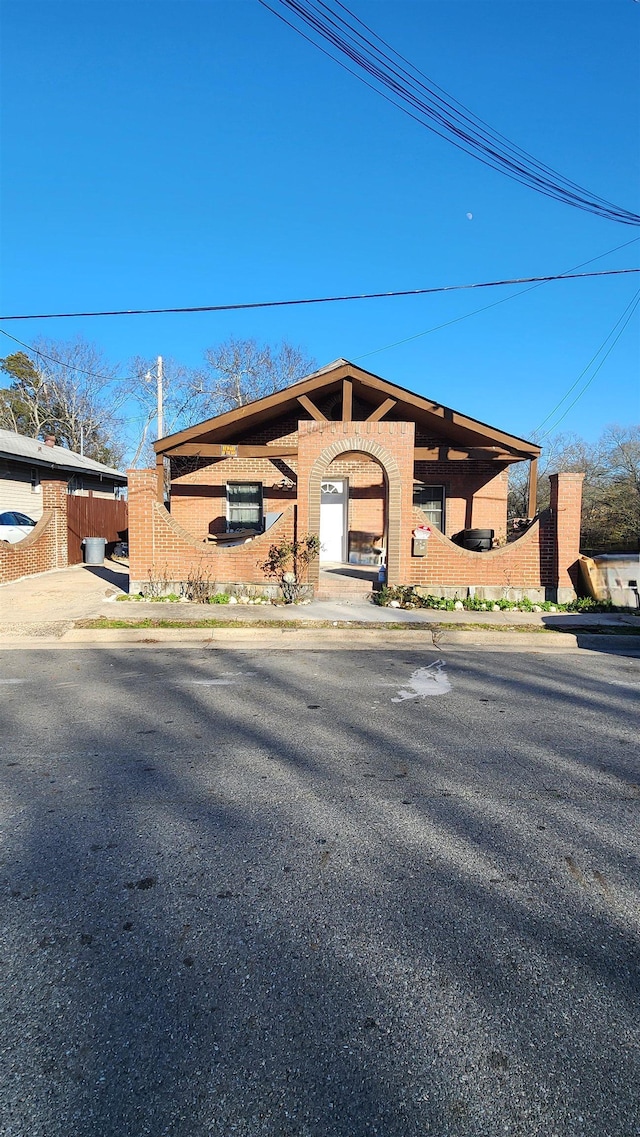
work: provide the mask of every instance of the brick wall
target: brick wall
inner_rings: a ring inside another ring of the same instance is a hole
[[[428,541],[426,558],[412,557],[410,571],[404,583],[416,585],[437,595],[466,595],[469,586],[476,588],[479,594],[491,598],[528,596],[533,599],[554,599],[562,603],[574,599],[577,580],[577,562],[579,554],[582,474],[555,474],[551,478],[551,506],[515,541],[487,552],[475,552],[462,549],[435,529]],[[417,523],[423,520],[421,512],[414,510],[414,519]]]
[[[554,526],[552,514],[547,510],[516,542],[485,552],[475,552],[463,549],[436,530],[432,530],[425,557],[412,557],[410,571],[406,583],[420,586],[425,591],[438,595],[455,595],[466,596],[469,587],[474,587],[488,598],[518,598],[525,594],[537,599],[544,599],[554,590],[553,563]],[[417,524],[422,518],[422,514],[416,510],[413,515]]]
[[[284,458],[228,458],[215,460],[181,459],[172,463],[171,514],[185,530],[202,540],[208,535],[226,531],[226,484],[230,481],[256,481],[262,483],[264,512],[280,512],[295,501],[297,492],[282,487],[284,480],[296,482],[299,460],[292,456]],[[412,477],[431,485],[443,485],[445,490],[445,531],[449,537],[465,528],[493,528],[498,539],[506,537],[508,470],[486,461],[432,461],[416,463]],[[348,479],[350,491],[349,506],[349,529],[381,533],[385,530],[385,495],[382,469],[376,462],[364,461],[354,454],[335,459],[325,476]],[[256,433],[242,440],[253,444],[298,445],[298,424],[306,434],[310,428],[318,425],[342,432],[343,423],[314,424],[309,422],[297,424],[288,421]],[[356,428],[403,427],[401,423],[370,424],[358,422]]]
[[[15,544],[0,543],[0,583],[7,583],[28,576],[67,566],[67,479],[41,478],[43,513],[34,530],[21,541]]]
[[[290,463],[289,459],[246,458],[226,458],[221,460],[186,460],[180,464],[172,460],[171,516],[187,531],[201,541],[209,534],[226,532],[226,482],[261,482],[263,489],[263,512],[281,512],[295,502],[295,490],[287,490],[279,483],[296,480],[295,460]]]
[[[244,544],[228,548],[205,544],[182,526],[156,499],[157,486],[155,470],[129,470],[129,558],[131,591],[138,591],[149,583],[150,578],[166,582],[167,591],[194,575],[202,576],[221,589],[228,585],[239,584],[263,585],[268,580],[259,566],[266,559],[270,544],[294,539],[295,509],[290,504],[278,522],[265,533]]]

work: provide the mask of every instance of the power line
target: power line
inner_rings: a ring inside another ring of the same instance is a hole
[[[587,273],[567,273],[507,279],[477,283],[348,295],[228,304],[160,308],[28,314],[0,316],[1,321],[131,316],[165,314],[189,314],[264,309],[352,301],[438,294],[459,291],[500,287],[510,285],[542,283],[561,280],[582,279],[639,273],[639,267]]]
[[[331,6],[321,0],[258,0],[261,5],[354,77],[421,125],[483,164],[548,197],[607,219],[630,225],[640,225],[640,216],[590,192],[538,160],[497,131],[434,83],[338,0]],[[270,4],[277,4],[292,16],[294,23]],[[323,47],[321,41],[327,43],[333,51]],[[313,34],[305,33],[304,26]]]
[[[568,397],[588,371],[618,327],[622,325],[618,333],[592,375],[573,401],[556,421],[541,437],[540,441],[547,437],[563,420],[569,412],[576,404],[593,382],[606,360],[626,329],[640,302],[640,290],[638,290],[600,346],[576,380],[548,415],[533,433],[536,434]]]
[[[359,355],[354,357],[354,361],[366,358],[404,344],[446,328],[489,310],[516,298],[520,297],[542,286],[546,281],[541,281],[492,303],[476,309],[418,333],[395,342]],[[561,275],[565,275],[595,262],[640,241],[640,237],[631,240],[568,269]]]
[[[38,357],[58,365],[69,369],[91,378],[102,379],[108,383],[116,381],[121,382],[133,381],[139,378],[139,375],[123,377],[119,377],[100,374],[85,369],[72,364],[67,361],[61,360],[42,351],[33,345],[28,344],[0,328],[0,333]]]

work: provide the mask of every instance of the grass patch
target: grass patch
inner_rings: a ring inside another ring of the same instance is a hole
[[[243,619],[195,619],[185,620],[151,617],[124,619],[100,618],[76,620],[74,627],[94,630],[197,629],[213,630],[226,628],[245,629],[259,628],[287,630],[307,629],[314,630],[361,630],[371,632],[400,631],[422,631],[428,639],[435,631],[446,641],[447,634],[452,631],[489,631],[496,632],[545,633],[556,630],[541,626],[519,625],[498,625],[490,623],[448,623],[444,625],[435,622],[413,621],[393,622],[297,620]]]

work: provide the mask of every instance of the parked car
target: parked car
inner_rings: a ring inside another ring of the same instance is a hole
[[[29,535],[37,523],[29,516],[17,511],[5,511],[0,514],[0,541],[15,543],[21,541],[25,536]]]

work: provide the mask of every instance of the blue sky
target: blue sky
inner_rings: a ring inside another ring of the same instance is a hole
[[[564,272],[640,236],[640,231],[557,204],[485,168],[406,117],[295,34],[254,0],[99,0],[32,2],[2,2],[3,160],[1,314],[211,304],[407,289]],[[548,284],[438,331],[427,331],[519,291],[515,289],[237,313],[4,323],[1,327],[29,344],[42,335],[65,341],[79,335],[99,345],[126,373],[130,357],[164,355],[195,367],[205,348],[233,335],[300,344],[322,364],[342,355],[389,379],[525,438],[530,436],[587,366],[640,287],[638,276]],[[451,95],[536,157],[621,207],[640,212],[639,90],[640,5],[632,0],[545,0],[351,1],[351,9]],[[638,418],[639,309],[596,378],[559,426],[594,440],[606,423]],[[640,241],[598,260],[591,269],[635,267],[640,263]],[[16,347],[2,336],[2,355]]]

